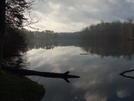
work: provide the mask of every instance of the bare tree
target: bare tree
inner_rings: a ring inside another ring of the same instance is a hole
[[[0,15],[1,13],[0,20],[0,25],[1,23],[0,30],[0,72],[1,70],[2,63],[3,51],[3,43],[4,37],[5,23],[5,0],[0,0]]]

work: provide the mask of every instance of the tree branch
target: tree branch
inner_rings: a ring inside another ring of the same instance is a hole
[[[130,70],[127,70],[119,74],[122,76],[128,78],[134,79],[134,77],[132,76],[125,75],[125,73],[128,73],[134,71],[134,69]]]
[[[15,67],[3,66],[2,65],[2,69],[4,69],[8,71],[10,71],[16,74],[18,74],[22,76],[28,76],[33,75],[45,77],[54,78],[61,78],[65,80],[65,81],[69,83],[70,81],[67,79],[72,78],[80,78],[80,76],[73,75],[69,75],[69,71],[68,71],[64,73],[59,73],[45,72],[36,71],[32,70],[20,69]]]

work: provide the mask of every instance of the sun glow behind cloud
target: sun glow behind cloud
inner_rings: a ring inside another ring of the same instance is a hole
[[[129,18],[134,19],[134,13],[132,13],[134,10],[134,4],[133,0],[100,0],[102,1],[94,0],[49,0],[41,1],[36,0],[33,5],[33,8],[32,15],[34,15],[34,19],[39,20],[38,23],[34,24],[33,27],[38,28],[41,30],[52,30],[56,32],[72,32],[81,30],[84,27],[89,26],[89,25],[98,23],[102,20],[105,21],[109,21],[109,22],[117,20],[125,20]]]

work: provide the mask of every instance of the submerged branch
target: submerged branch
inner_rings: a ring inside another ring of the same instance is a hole
[[[65,81],[69,83],[70,81],[67,79],[72,78],[80,78],[80,76],[73,75],[69,75],[69,71],[68,71],[64,73],[59,73],[45,72],[36,71],[32,70],[20,69],[13,67],[6,66],[2,66],[2,69],[4,69],[8,71],[10,71],[14,73],[18,74],[22,76],[28,76],[33,75],[45,77],[56,78],[61,78],[65,80]]]
[[[134,79],[134,77],[132,76],[125,75],[125,73],[128,73],[134,71],[134,69],[130,70],[127,70],[119,74],[122,76],[128,78]]]

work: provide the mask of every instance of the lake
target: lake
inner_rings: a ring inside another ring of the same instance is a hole
[[[43,85],[46,91],[45,95],[44,96],[41,101],[133,101],[134,99],[134,80],[129,78],[124,77],[120,75],[119,74],[127,70],[129,70],[134,69],[134,62],[133,54],[129,55],[129,57],[128,57],[121,52],[118,54],[117,47],[112,50],[111,48],[108,48],[109,50],[112,54],[110,56],[106,50],[105,51],[103,50],[107,48],[99,48],[99,53],[98,53],[96,48],[94,47],[90,48],[85,46],[84,48],[76,45],[69,45],[65,46],[63,45],[59,45],[48,49],[41,47],[30,49],[28,50],[26,55],[29,62],[29,68],[32,70],[43,71],[50,72],[63,73],[70,70],[70,74],[80,76],[80,78],[74,79],[69,79],[71,83],[68,83],[62,79],[47,78],[35,76],[28,77],[31,79],[38,82],[39,84]],[[125,74],[133,76],[134,74],[133,72]],[[107,54],[103,53],[106,52]]]

